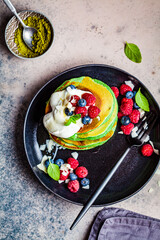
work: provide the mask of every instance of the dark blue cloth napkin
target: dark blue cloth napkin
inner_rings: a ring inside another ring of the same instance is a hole
[[[88,240],[160,240],[160,220],[143,215],[130,211],[124,209],[114,208],[105,208],[99,212],[93,224]]]

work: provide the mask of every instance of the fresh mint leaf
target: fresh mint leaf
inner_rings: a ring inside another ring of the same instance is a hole
[[[139,107],[145,111],[149,112],[150,111],[149,107],[149,103],[147,99],[141,92],[141,88],[140,87],[137,93],[136,92],[135,99],[136,103]]]
[[[50,177],[56,181],[58,181],[60,178],[60,170],[58,165],[56,164],[50,163],[47,169],[47,172]]]
[[[142,60],[142,58],[140,50],[137,45],[134,45],[136,44],[126,42],[125,45],[124,51],[126,56],[132,61],[136,63],[140,63]]]
[[[72,121],[75,125],[76,123],[76,121],[81,118],[81,114],[77,114],[72,116],[71,116],[68,121],[63,125],[68,126],[71,124]]]

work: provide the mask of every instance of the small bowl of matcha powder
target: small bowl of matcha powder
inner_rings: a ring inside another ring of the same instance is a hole
[[[37,29],[37,33],[34,34],[32,43],[33,45],[33,49],[31,50],[25,43],[22,36],[23,28],[15,16],[11,18],[11,19],[7,25],[5,33],[5,37],[6,43],[10,51],[16,56],[24,59],[33,58],[43,55],[51,46],[53,41],[54,33],[53,28],[51,23],[43,14],[33,11],[24,11],[19,13],[19,15],[27,26],[33,27]]]

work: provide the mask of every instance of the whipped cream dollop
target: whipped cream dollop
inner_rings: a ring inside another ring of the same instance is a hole
[[[75,109],[70,101],[72,96],[75,95],[79,96],[81,98],[84,93],[91,93],[91,92],[78,89],[72,89],[69,85],[66,89],[61,91],[55,92],[51,95],[50,101],[50,105],[52,109],[52,111],[46,114],[43,119],[43,123],[48,132],[55,136],[64,138],[68,138],[75,134],[76,133],[83,127],[83,122],[82,124],[81,118],[76,121],[76,123],[71,122],[71,124],[67,126],[65,126],[65,124],[70,117],[65,114],[65,108],[67,108],[71,111],[74,111]]]

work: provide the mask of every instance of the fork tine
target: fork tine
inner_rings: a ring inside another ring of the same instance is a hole
[[[152,111],[150,115],[149,113],[149,115],[146,119],[141,129],[138,134],[138,139],[139,139],[143,140],[141,139],[145,136],[143,135],[148,135],[150,132],[156,120],[155,115]]]
[[[148,124],[148,128],[147,129],[142,136],[142,141],[146,139],[145,138],[150,134],[150,132],[152,129],[157,119],[157,117],[154,113],[153,117],[153,121],[149,123]]]
[[[145,117],[145,119],[143,116],[142,120],[141,120],[139,125],[137,125],[138,130],[137,131],[137,135],[138,133],[139,137],[144,130],[145,129],[146,129],[148,122],[152,121],[153,116],[151,111],[150,113],[148,113]]]

